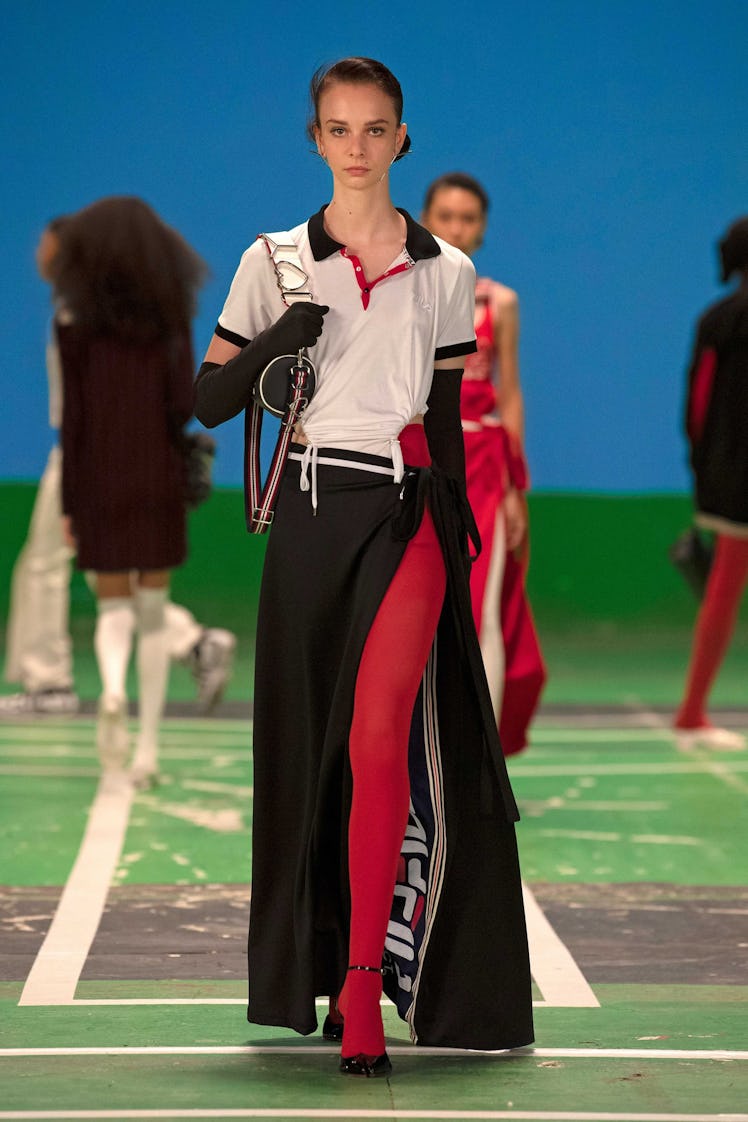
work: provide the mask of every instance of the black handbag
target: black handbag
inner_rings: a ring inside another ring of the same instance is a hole
[[[261,373],[254,385],[252,392],[254,401],[263,409],[277,417],[282,418],[289,406],[292,394],[292,377],[294,368],[300,363],[304,363],[307,373],[306,398],[302,409],[312,396],[316,387],[316,371],[310,360],[301,351],[297,356],[289,355],[280,356],[270,362]]]
[[[710,540],[704,537],[696,527],[690,527],[680,535],[668,550],[669,559],[686,581],[697,599],[702,599],[713,561],[714,547]]]

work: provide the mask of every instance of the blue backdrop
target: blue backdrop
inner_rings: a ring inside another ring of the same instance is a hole
[[[328,199],[328,175],[304,139],[308,78],[319,63],[357,52],[382,58],[401,79],[414,152],[392,170],[394,200],[417,215],[426,182],[446,170],[466,169],[484,182],[493,198],[489,232],[476,265],[519,291],[522,315],[522,372],[527,404],[529,453],[535,488],[634,492],[680,490],[688,485],[680,427],[683,370],[696,314],[719,293],[713,244],[729,220],[748,211],[748,147],[746,137],[748,6],[744,0],[626,0],[527,0],[522,4],[477,0],[463,8],[442,0],[423,5],[227,0],[213,9],[202,0],[25,2],[4,9],[0,60],[5,88],[2,113],[2,305],[4,328],[2,478],[37,478],[49,447],[42,352],[49,296],[34,270],[33,249],[46,219],[112,193],[140,194],[195,245],[213,269],[194,329],[198,360],[205,348],[241,252],[261,229],[277,229],[300,221]],[[218,482],[239,483],[241,473],[241,424],[234,422],[219,431]]]

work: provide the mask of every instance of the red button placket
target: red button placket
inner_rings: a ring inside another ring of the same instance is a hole
[[[412,267],[412,262],[404,262],[388,270],[372,281],[366,279],[362,265],[358,257],[348,252],[345,247],[340,251],[344,257],[352,262],[356,279],[361,292],[362,303],[364,310],[368,308],[372,291],[375,286],[389,277],[407,270]]]

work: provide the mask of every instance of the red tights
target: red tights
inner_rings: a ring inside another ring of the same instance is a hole
[[[353,785],[348,841],[351,906],[349,964],[380,968],[394,889],[399,855],[407,823],[409,804],[408,746],[412,711],[443,603],[446,581],[444,563],[433,522],[427,510],[417,533],[408,544],[402,560],[380,606],[364,646],[356,684],[349,748]],[[385,1050],[380,1004],[382,988],[381,973],[350,971],[338,1003],[345,1018],[342,1054],[377,1056]]]
[[[695,729],[707,727],[706,707],[708,695],[730,642],[742,595],[748,576],[748,540],[718,534],[714,561],[707,585],[705,597],[696,622],[685,695],[676,716],[675,727],[682,729]]]

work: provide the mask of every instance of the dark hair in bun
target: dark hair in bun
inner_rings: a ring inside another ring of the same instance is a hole
[[[312,77],[310,84],[310,113],[306,130],[310,141],[316,143],[315,130],[320,128],[319,105],[322,94],[336,82],[363,85],[375,85],[391,99],[394,107],[398,126],[402,123],[403,97],[400,83],[391,71],[379,61],[364,57],[348,57],[332,64],[327,64],[317,69]],[[395,160],[401,159],[411,148],[411,137],[407,135]]]

